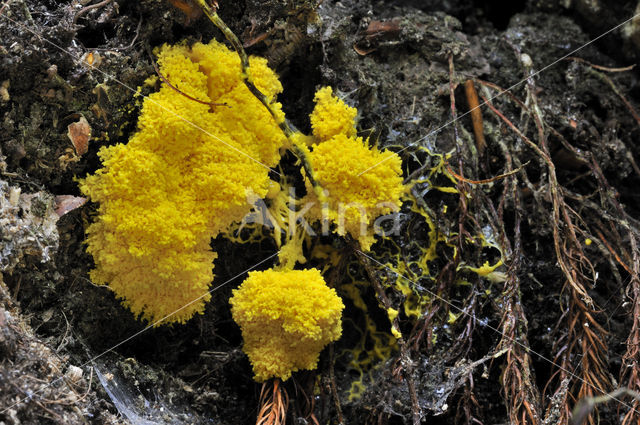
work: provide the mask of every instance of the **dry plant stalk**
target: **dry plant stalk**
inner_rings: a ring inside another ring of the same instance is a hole
[[[509,95],[534,122],[538,135],[536,144],[521,131],[484,96],[483,100],[491,111],[502,121],[541,158],[546,166],[548,195],[551,201],[551,221],[556,259],[565,279],[562,292],[567,295],[568,301],[565,313],[561,318],[560,328],[566,328],[567,332],[559,338],[554,347],[556,354],[554,361],[558,368],[547,385],[553,381],[558,384],[552,395],[555,400],[561,399],[563,407],[558,419],[561,424],[569,423],[570,413],[569,403],[579,398],[588,397],[606,392],[611,385],[607,369],[607,345],[603,338],[607,333],[595,318],[598,312],[587,290],[595,281],[596,272],[593,265],[582,249],[578,234],[589,233],[587,229],[580,229],[576,224],[586,226],[582,217],[566,204],[563,189],[558,181],[554,164],[548,149],[545,126],[539,112],[532,80],[529,78],[528,94],[529,98],[526,104]],[[566,380],[571,381],[569,394],[563,392],[561,383]],[[480,82],[485,86],[501,90],[497,85]],[[541,198],[533,196],[543,209]],[[589,423],[594,424],[594,419],[590,416]],[[579,364],[575,364],[575,359],[580,359]],[[551,414],[548,408],[547,415]]]
[[[599,237],[611,254],[624,269],[629,273],[630,279],[626,289],[626,297],[630,300],[632,307],[629,312],[632,324],[631,330],[626,341],[626,350],[622,358],[622,363],[619,376],[620,385],[625,385],[630,392],[640,393],[640,253],[637,242],[637,229],[630,224],[630,218],[615,197],[608,197],[607,201],[614,207],[621,219],[620,223],[623,229],[628,232],[631,255],[626,250],[620,236],[616,230],[613,222],[610,223],[611,233],[615,237],[610,239],[616,244],[617,252],[607,241],[601,233]],[[640,423],[640,399],[634,397],[621,421],[621,425],[630,425]],[[591,164],[592,171],[607,191],[611,192],[612,188],[606,180],[599,166],[594,160]],[[622,257],[633,265],[627,265],[622,259]],[[620,403],[619,410],[623,407]]]
[[[477,197],[481,199],[482,207],[492,228],[494,234],[498,235],[498,242],[508,267],[502,293],[500,332],[502,336],[496,351],[505,351],[504,357],[506,361],[501,376],[501,383],[510,422],[515,425],[536,425],[540,423],[541,412],[539,392],[532,372],[529,341],[527,337],[528,323],[522,304],[520,283],[521,263],[523,258],[521,228],[523,213],[518,192],[518,174],[523,171],[526,164],[514,169],[514,159],[508,149],[501,145],[507,170],[503,175],[506,179],[497,212],[489,198],[480,190]],[[512,201],[515,218],[513,229],[513,245],[511,242],[504,227],[504,204],[508,198]]]
[[[282,387],[280,379],[275,378],[262,384],[259,404],[260,408],[257,417],[256,425],[285,425],[287,412],[289,403],[289,398],[286,390]]]
[[[296,155],[301,162],[307,177],[314,188],[321,190],[314,176],[314,172],[304,150],[299,147],[293,139],[294,132],[286,120],[279,118],[271,104],[271,100],[264,95],[254,84],[250,68],[249,58],[244,49],[242,44],[238,38],[217,14],[218,4],[217,0],[199,0],[195,1],[212,23],[222,32],[224,36],[239,56],[241,68],[241,77],[245,85],[248,89],[265,107],[272,116],[289,142],[289,150]]]
[[[469,221],[478,228],[478,223],[469,211],[468,192],[474,189],[468,184],[473,181],[464,178],[462,149],[465,145],[460,142],[457,123],[458,119],[455,96],[456,83],[454,61],[454,56],[451,52],[448,56],[449,72],[449,94],[452,125],[457,162],[458,173],[452,173],[456,178],[456,186],[459,196],[457,249],[453,259],[444,267],[443,272],[451,267],[451,279],[437,279],[439,283],[438,294],[445,292],[455,279],[455,271],[462,260],[462,254],[465,250],[464,242],[473,238],[465,226],[465,222]],[[483,156],[486,146],[482,124],[482,118],[475,89],[472,82],[470,86],[466,86],[466,92],[473,123],[476,144],[470,143],[466,145],[473,159],[473,169],[477,175],[478,165],[477,158]],[[477,303],[476,295],[473,291],[464,303],[464,314],[468,318],[462,332],[456,340],[450,351],[451,358],[460,357],[471,349],[473,333],[475,329],[475,323]],[[473,375],[470,373],[465,384],[464,392],[459,404],[467,423],[479,422],[473,413],[479,410],[477,400],[474,393]],[[425,324],[431,326],[430,320],[425,320]],[[476,198],[472,197],[470,202],[476,202]],[[447,165],[448,172],[454,171]],[[449,309],[447,304],[446,310],[448,314]]]
[[[501,380],[508,412],[512,424],[527,425],[536,425],[541,422],[539,392],[532,377],[531,360],[529,353],[529,343],[527,338],[528,328],[528,322],[522,306],[519,275],[522,256],[521,232],[520,228],[522,217],[516,179],[510,179],[510,186],[514,204],[515,215],[514,236],[514,246],[512,250],[503,228],[501,228],[500,237],[503,250],[511,259],[503,292],[503,313],[500,328],[503,338],[498,346],[508,350],[505,354],[506,362],[501,376]],[[512,169],[511,158],[506,157],[508,168]],[[499,223],[505,222],[500,218]]]
[[[622,358],[622,363],[620,377],[620,383],[626,386],[633,391],[640,392],[640,281],[638,271],[639,260],[637,250],[634,250],[634,271],[631,280],[627,289],[627,295],[632,301],[631,317],[633,322],[631,331],[626,342],[627,349]],[[626,412],[621,422],[622,425],[630,425],[640,423],[640,400],[634,399],[631,404],[631,408]],[[633,236],[631,240],[636,240]]]
[[[640,282],[636,273],[629,286],[631,291],[634,308],[632,310],[633,326],[627,340],[627,350],[622,357],[622,366],[620,370],[620,382],[636,392],[640,392],[640,368],[639,364],[640,360]],[[629,408],[622,419],[621,425],[630,425],[640,423],[640,400],[634,399]],[[637,266],[638,261],[634,262]]]
[[[527,338],[527,321],[521,304],[519,279],[513,273],[505,283],[504,311],[500,330],[504,334],[500,346],[508,350],[505,354],[506,363],[501,376],[501,380],[508,413],[512,424],[527,425],[536,425],[540,423],[540,408],[538,391],[531,374],[531,359],[529,353],[529,344]]]
[[[522,254],[521,245],[520,225],[522,216],[517,189],[517,175],[527,164],[520,164],[514,169],[512,156],[507,149],[503,149],[506,166],[505,172],[489,179],[469,179],[463,176],[462,169],[460,147],[455,130],[456,115],[452,84],[450,83],[451,108],[455,134],[459,173],[454,172],[448,165],[447,170],[458,182],[458,189],[460,196],[459,235],[465,235],[464,222],[468,220],[477,225],[476,215],[469,210],[486,214],[494,233],[499,236],[499,244],[506,263],[509,265],[507,279],[504,284],[501,322],[500,327],[502,338],[496,347],[496,351],[505,351],[506,362],[501,378],[506,407],[512,424],[523,425],[537,425],[540,420],[540,410],[539,393],[532,376],[531,361],[527,336],[527,320],[522,307],[520,295],[520,281],[518,276]],[[473,158],[477,154],[482,155],[486,148],[477,94],[472,81],[467,79],[465,89],[471,112],[475,137],[477,146],[467,146]],[[498,212],[482,190],[476,190],[474,186],[491,183],[502,179],[506,180]],[[513,201],[516,218],[514,228],[514,250],[504,228],[503,212],[504,203],[508,197]],[[463,398],[465,415],[468,423],[474,422],[469,410],[475,397],[464,394]],[[450,82],[453,81],[453,64],[450,56]],[[466,192],[473,191],[474,195],[467,203]],[[464,250],[460,239],[459,254]],[[470,345],[471,331],[467,337]],[[472,385],[472,378],[467,385]]]

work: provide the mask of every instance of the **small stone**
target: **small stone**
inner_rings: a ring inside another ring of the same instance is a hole
[[[10,99],[10,95],[8,90],[9,86],[9,80],[4,80],[0,85],[0,100],[5,103],[9,101]]]
[[[65,377],[75,384],[76,383],[82,378],[83,374],[83,370],[79,367],[72,365],[70,365],[65,374]]]
[[[9,191],[9,204],[14,207],[17,207],[19,202],[21,191],[22,190],[18,187],[11,187]]]

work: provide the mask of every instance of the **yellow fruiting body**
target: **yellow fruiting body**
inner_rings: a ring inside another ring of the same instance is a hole
[[[406,192],[402,180],[401,159],[397,154],[368,147],[367,141],[356,136],[355,120],[357,115],[357,110],[348,106],[340,99],[333,95],[330,86],[319,89],[314,98],[316,105],[311,115],[311,120],[315,143],[305,150],[310,163],[318,186],[314,187],[307,181],[308,194],[306,200],[315,204],[309,211],[309,219],[316,221],[327,221],[335,225],[335,232],[342,236],[349,234],[360,243],[362,249],[369,250],[374,241],[373,228],[374,221],[378,217],[398,210],[401,205],[401,196]],[[318,194],[318,188],[322,189],[324,193]]]
[[[166,322],[184,322],[204,309],[204,304],[210,297],[207,291],[213,278],[212,263],[216,255],[210,248],[211,238],[247,213],[251,207],[247,197],[265,197],[270,185],[267,166],[274,166],[280,159],[279,151],[286,139],[267,109],[254,97],[242,82],[239,57],[222,44],[212,40],[209,44],[165,46],[159,51],[158,62],[161,73],[180,91],[205,102],[224,103],[228,106],[211,106],[193,101],[165,85],[157,92],[145,99],[138,125],[139,129],[127,143],[103,148],[98,152],[104,167],[80,183],[81,191],[99,205],[97,220],[87,228],[87,249],[96,262],[90,278],[96,283],[108,285],[133,313],[153,322],[175,312]],[[272,100],[283,88],[264,58],[251,58],[250,64],[255,85]],[[271,104],[281,119],[285,118],[279,103]]]
[[[386,151],[380,151],[376,148],[369,148],[362,138],[339,134],[327,141],[314,146],[309,156],[314,172],[315,179],[326,192],[326,202],[319,201],[307,183],[311,199],[315,199],[316,204],[310,211],[312,218],[318,220],[327,219],[336,225],[336,233],[343,236],[347,233],[359,241],[362,249],[368,250],[374,241],[373,224],[377,217],[397,211],[401,205],[401,197],[405,190],[402,180],[401,161],[397,153]]]
[[[306,270],[271,270],[251,272],[246,280],[234,291],[231,300],[233,318],[239,325],[242,331],[244,342],[244,351],[251,361],[256,381],[261,382],[273,377],[287,380],[292,372],[303,369],[315,369],[322,349],[329,343],[338,339],[341,334],[341,314],[344,306],[334,289],[328,287],[318,269]]]
[[[325,87],[318,90],[315,95],[314,100],[316,104],[310,118],[313,134],[318,142],[324,142],[339,134],[345,135],[348,137],[356,137],[355,121],[357,114],[357,109],[348,106],[340,99],[332,94],[333,92],[331,87]]]

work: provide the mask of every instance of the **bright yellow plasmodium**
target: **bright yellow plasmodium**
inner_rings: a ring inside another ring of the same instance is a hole
[[[280,158],[279,150],[285,142],[285,137],[267,110],[249,91],[240,78],[239,56],[213,40],[210,44],[163,46],[157,57],[161,73],[177,88],[190,96],[205,102],[224,103],[228,106],[211,106],[193,101],[165,85],[144,101],[137,131],[127,143],[102,148],[99,153],[104,167],[80,183],[81,191],[99,205],[97,219],[87,229],[87,249],[96,262],[90,276],[93,282],[108,285],[131,311],[153,323],[172,313],[164,322],[184,322],[197,313],[201,313],[210,296],[207,291],[213,278],[212,267],[216,255],[210,248],[210,239],[251,210],[248,198],[265,197],[269,187],[268,167],[276,165]],[[250,58],[251,71],[256,86],[272,100],[283,88],[264,58]],[[271,103],[280,120],[284,118],[279,103]]]
[[[355,121],[357,114],[357,109],[348,106],[340,99],[333,95],[332,87],[323,87],[316,92],[314,99],[316,103],[315,107],[310,117],[313,134],[317,142],[324,142],[339,134],[349,137],[356,137],[356,132]]]
[[[326,217],[335,225],[335,232],[342,236],[348,234],[359,241],[362,249],[369,250],[374,241],[373,223],[377,217],[397,211],[401,205],[401,196],[406,191],[402,183],[400,158],[393,152],[384,152],[367,146],[367,142],[358,137],[350,138],[339,134],[326,142],[314,146],[310,156],[310,161],[315,172],[314,178],[326,192],[326,202],[317,201],[318,206],[309,211],[318,221]],[[368,169],[364,174],[359,174]]]
[[[329,288],[317,268],[304,270],[271,270],[249,273],[249,277],[234,291],[231,300],[233,318],[239,325],[242,331],[244,342],[244,351],[251,361],[256,381],[261,382],[271,378],[289,379],[292,372],[303,369],[316,369],[320,351],[329,343],[338,339],[341,334],[341,314],[344,306],[334,289]]]
[[[350,108],[333,95],[330,88],[322,88],[315,94],[316,106],[311,116],[314,135],[319,142],[310,146],[309,160],[314,171],[314,177],[326,195],[321,201],[307,180],[308,201],[315,204],[309,211],[310,218],[315,221],[327,221],[333,224],[336,233],[342,236],[349,234],[360,243],[362,249],[369,250],[375,240],[373,224],[377,217],[397,211],[402,204],[401,197],[406,190],[402,180],[401,159],[396,153],[388,151],[381,151],[374,147],[370,148],[367,141],[356,136],[354,120],[357,112],[354,108]]]

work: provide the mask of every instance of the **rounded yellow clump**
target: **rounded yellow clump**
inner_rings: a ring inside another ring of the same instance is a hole
[[[317,141],[324,142],[339,134],[343,134],[349,137],[356,137],[355,121],[357,114],[357,109],[350,107],[337,97],[332,95],[332,87],[324,87],[317,91],[314,98],[316,105],[310,117],[313,133]]]
[[[287,380],[292,372],[302,369],[314,369],[317,365],[320,351],[329,343],[338,339],[341,334],[341,313],[344,306],[334,289],[329,288],[317,268],[306,270],[292,270],[252,272],[239,288],[233,291],[233,296],[230,301],[234,320],[240,325],[244,340],[244,350],[251,362],[256,381],[261,382],[273,377]]]
[[[401,159],[395,152],[380,151],[376,148],[369,148],[363,138],[355,138],[340,134],[323,143],[314,146],[309,156],[318,183],[326,192],[326,202],[319,202],[308,182],[307,187],[310,199],[317,203],[309,212],[315,220],[328,220],[337,225],[335,232],[342,236],[347,233],[359,241],[362,249],[368,250],[374,241],[372,225],[377,217],[398,210],[401,205],[401,197],[405,190],[402,180]]]
[[[144,101],[137,131],[127,143],[102,148],[99,153],[104,167],[80,183],[81,191],[99,205],[97,220],[87,228],[88,252],[93,255],[95,266],[90,278],[96,283],[108,285],[133,313],[153,322],[173,313],[166,321],[182,323],[203,310],[210,297],[207,291],[213,278],[212,263],[216,255],[210,248],[210,240],[233,222],[242,218],[252,208],[247,198],[264,197],[270,186],[268,167],[277,164],[280,158],[279,151],[286,139],[268,111],[249,91],[241,80],[239,56],[220,43],[213,41],[208,44],[165,46],[159,52],[158,61],[161,73],[177,88],[190,96],[205,102],[226,103],[227,106],[211,106],[193,101],[165,85]],[[268,97],[273,99],[283,89],[277,77],[263,58],[250,58],[251,69],[255,84]],[[282,115],[279,103],[272,103],[275,110]]]

